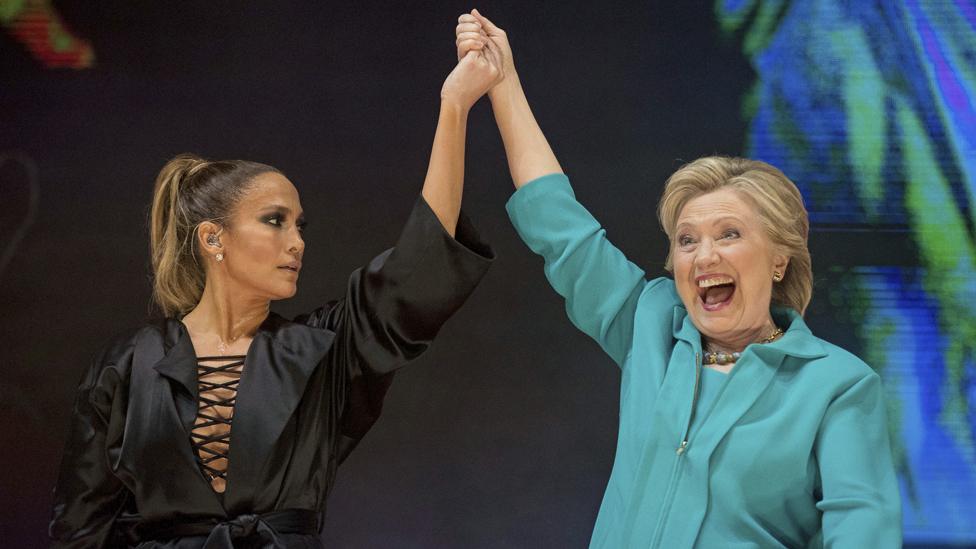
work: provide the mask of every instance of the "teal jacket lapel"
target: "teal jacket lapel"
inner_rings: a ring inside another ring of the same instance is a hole
[[[725,385],[710,411],[704,419],[699,433],[693,433],[689,441],[689,452],[703,452],[709,456],[728,432],[764,393],[785,360],[789,357],[811,359],[827,356],[822,343],[814,337],[798,313],[790,309],[776,307],[771,310],[778,326],[789,326],[784,336],[775,342],[766,344],[752,344],[747,346],[737,364],[730,373]]]

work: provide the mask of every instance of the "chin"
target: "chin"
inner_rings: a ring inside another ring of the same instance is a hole
[[[716,313],[712,313],[701,311],[697,311],[696,315],[692,315],[692,320],[701,333],[712,339],[718,334],[726,333],[734,330],[736,322],[736,317],[724,311]]]
[[[294,296],[297,292],[297,285],[293,285],[288,288],[276,288],[275,291],[269,292],[273,301],[288,299]]]

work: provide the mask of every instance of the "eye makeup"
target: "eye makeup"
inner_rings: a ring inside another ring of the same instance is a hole
[[[263,223],[280,228],[283,228],[288,219],[290,211],[289,208],[281,207],[271,212],[260,215],[259,220]],[[303,231],[307,225],[307,222],[303,214],[296,220],[295,224],[299,231]]]

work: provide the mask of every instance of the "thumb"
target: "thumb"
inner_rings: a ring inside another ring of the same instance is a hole
[[[484,29],[490,34],[494,34],[501,30],[497,26],[484,16],[480,14],[477,9],[473,9],[471,14],[475,16],[481,24]]]
[[[458,64],[468,64],[473,63],[481,53],[475,50],[469,50],[464,56],[464,57],[460,59]]]

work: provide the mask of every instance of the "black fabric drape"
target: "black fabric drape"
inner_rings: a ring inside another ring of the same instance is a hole
[[[378,418],[394,372],[424,351],[447,319],[461,306],[485,273],[494,255],[462,213],[454,239],[445,231],[425,201],[419,198],[396,245],[350,275],[345,296],[291,322],[273,313],[261,325],[248,349],[238,393],[231,433],[226,491],[220,499],[198,468],[189,437],[197,410],[197,360],[183,322],[171,318],[112,343],[85,374],[79,388],[57,487],[50,533],[54,547],[154,547],[158,548],[319,547],[318,534],[294,528],[277,531],[283,513],[323,513],[337,467]],[[207,534],[172,535],[180,525],[213,525]]]

